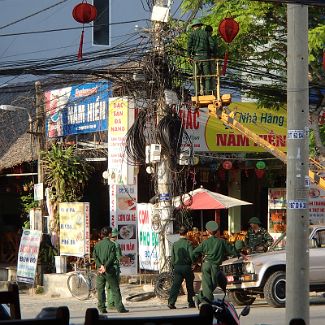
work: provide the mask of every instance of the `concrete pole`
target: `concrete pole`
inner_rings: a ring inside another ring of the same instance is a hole
[[[308,175],[309,163],[308,132],[308,117],[309,113],[308,100],[308,6],[292,4],[287,5],[288,34],[287,63],[287,103],[288,107],[287,124],[288,131],[287,136],[287,224],[286,265],[286,324],[290,324],[291,319],[303,319],[309,325],[309,270],[308,229],[309,221],[308,198],[309,180]]]
[[[170,161],[166,155],[162,155],[160,162],[157,163],[157,176],[158,202],[158,208],[160,216],[161,226],[159,241],[160,254],[159,261],[159,272],[169,271],[169,266],[167,262],[167,258],[169,255],[169,245],[166,234],[173,234],[173,225],[171,221],[171,203],[170,190],[171,186]],[[164,62],[163,58],[165,57],[164,46],[162,36],[163,27],[164,23],[156,20],[153,24],[152,37],[153,37],[154,55],[160,58],[156,61],[160,64]],[[159,83],[156,89],[158,94],[157,103],[158,108],[157,117],[157,124],[167,114],[164,93],[164,82],[160,83],[160,79],[164,76],[159,76],[157,82]],[[153,0],[154,5],[163,7],[167,1],[161,0]],[[157,70],[160,71],[159,66]]]

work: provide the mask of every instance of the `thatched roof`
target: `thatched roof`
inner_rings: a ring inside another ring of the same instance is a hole
[[[26,110],[8,111],[0,110],[0,170],[18,165],[24,162],[28,162],[35,159],[35,150],[32,150],[31,142],[32,136],[28,133],[29,127],[28,114]],[[33,105],[34,91],[32,83],[31,85],[30,91],[20,91],[16,89],[7,88],[0,88],[0,104],[4,104],[18,106],[26,108],[32,117],[33,119],[35,115]]]

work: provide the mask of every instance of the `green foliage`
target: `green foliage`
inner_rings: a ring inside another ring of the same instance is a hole
[[[82,198],[84,186],[90,175],[91,171],[91,166],[80,156],[76,155],[74,146],[70,146],[66,148],[59,144],[55,144],[48,152],[44,152],[42,156],[42,161],[45,174],[45,181],[47,185],[51,190],[52,201],[59,202],[73,202],[78,201]]]
[[[30,221],[28,217],[29,214],[31,209],[38,207],[38,202],[34,200],[33,187],[34,185],[32,181],[31,183],[27,183],[23,185],[24,192],[25,194],[20,196],[21,205],[22,209],[22,214],[21,216],[24,230],[25,229],[29,229],[30,227]]]
[[[213,27],[213,35],[218,35],[218,27],[223,18],[234,18],[240,25],[240,31],[232,43],[228,45],[220,38],[218,51],[221,58],[227,49],[229,56],[228,72],[226,78],[221,80],[225,85],[238,88],[249,96],[258,99],[263,106],[276,108],[282,106],[286,101],[286,97],[287,23],[287,5],[283,4],[244,0],[195,0],[184,0],[182,6],[184,12],[198,13],[199,9],[203,16],[202,22]],[[319,84],[324,84],[324,75],[321,62],[325,40],[325,27],[324,22],[325,8],[310,6],[309,11],[309,51],[310,71],[312,82]],[[181,40],[185,50],[188,33],[183,33]]]
[[[20,197],[20,198],[23,209],[23,211],[25,214],[29,214],[29,211],[33,208],[39,207],[38,206],[38,202],[36,201],[34,201],[34,197],[33,193],[29,193],[27,194]]]

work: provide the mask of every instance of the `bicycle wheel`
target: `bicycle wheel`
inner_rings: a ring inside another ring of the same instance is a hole
[[[96,292],[96,284],[97,272],[93,271],[90,271],[88,275],[88,277],[90,292],[91,290],[93,294],[94,293]]]
[[[90,292],[85,276],[85,273],[74,273],[69,276],[67,280],[67,285],[69,290],[73,297],[74,297],[80,300],[85,300],[89,298]]]

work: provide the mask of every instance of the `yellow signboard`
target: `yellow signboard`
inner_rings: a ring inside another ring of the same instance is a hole
[[[59,206],[60,230],[60,255],[83,257],[86,254],[90,254],[90,225],[89,202],[68,202],[66,203],[60,203]]]
[[[258,108],[255,103],[244,103],[234,103],[229,106],[229,110],[234,113],[234,118],[245,127],[282,151],[286,151],[287,117],[286,110],[282,109],[278,110],[272,110],[264,108]],[[216,117],[209,117],[206,123],[205,132],[205,140],[208,151],[221,152],[261,152],[265,151],[246,136],[224,124],[223,122]]]

